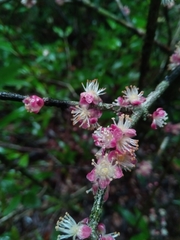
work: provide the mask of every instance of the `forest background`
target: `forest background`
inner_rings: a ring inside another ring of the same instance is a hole
[[[164,7],[159,0],[144,1],[140,0],[130,1],[106,0],[102,1],[98,0],[88,1],[39,0],[31,7],[24,6],[20,1],[0,0],[0,92],[12,92],[24,95],[35,95],[62,100],[79,100],[79,93],[83,91],[81,83],[85,84],[87,79],[98,79],[101,87],[106,87],[106,94],[103,98],[104,102],[111,103],[116,98],[121,95],[126,86],[134,85],[139,87],[147,96],[165,77],[171,73],[168,69],[169,58],[175,49],[175,45],[180,41],[180,4],[177,0],[172,8]],[[1,101],[0,108],[0,225],[0,240],[17,240],[21,239],[50,240],[56,239],[55,225],[59,217],[67,211],[78,221],[87,216],[90,212],[93,201],[93,196],[84,192],[91,187],[85,176],[91,169],[90,163],[95,149],[91,135],[91,131],[84,130],[72,125],[70,110],[65,108],[45,107],[37,114],[28,114],[22,103],[13,101]],[[162,129],[154,130],[150,129],[150,122],[141,120],[136,125],[140,147],[137,153],[138,164],[135,170],[126,173],[122,179],[113,181],[110,190],[110,196],[104,207],[103,220],[107,227],[108,232],[120,231],[121,235],[118,239],[125,240],[167,239],[172,240],[179,239],[180,233],[180,147],[179,124],[175,132]],[[168,114],[169,122],[176,124],[180,123],[180,77],[167,90],[151,108],[152,112],[158,107],[163,107]],[[114,113],[107,111],[103,113],[101,121],[104,125],[108,125]],[[138,171],[145,162],[149,162],[152,168],[149,174],[143,175],[142,171]],[[162,230],[166,229],[166,234],[162,234]],[[155,222],[150,218],[155,215]]]

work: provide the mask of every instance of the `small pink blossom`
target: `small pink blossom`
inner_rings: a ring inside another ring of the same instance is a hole
[[[168,117],[167,118],[167,114],[162,108],[158,108],[152,115],[153,120],[151,126],[152,129],[157,129],[157,127],[162,127],[166,124],[165,120],[166,121]]]
[[[88,222],[84,220],[78,223],[76,223],[74,219],[73,219],[67,212],[63,218],[61,216],[55,227],[56,231],[59,231],[63,233],[63,235],[58,235],[58,236],[57,240],[61,240],[65,238],[68,238],[73,237],[73,240],[77,239],[75,238],[82,239],[86,239],[90,236],[92,231],[90,227],[85,223]]]
[[[114,123],[115,124],[111,126],[116,126],[120,129],[123,134],[123,135],[131,137],[136,136],[136,131],[137,130],[133,129],[130,128],[132,123],[131,118],[127,115],[123,114],[119,116],[118,122],[117,125],[114,118],[112,118],[112,119]]]
[[[125,15],[129,15],[130,13],[130,8],[127,6],[123,6],[123,11]]]
[[[29,96],[24,99],[23,102],[25,105],[25,107],[28,112],[37,113],[41,110],[40,109],[44,106],[44,100],[41,98],[35,95],[31,95],[33,96]]]
[[[150,175],[152,171],[152,162],[150,161],[145,161],[147,160],[143,161],[138,164],[138,168],[136,170],[137,174],[138,174],[145,177]]]
[[[113,135],[110,127],[101,127],[97,129],[92,135],[93,138],[96,146],[102,147],[103,149],[108,148],[106,149],[113,148],[116,146],[116,142]]]
[[[99,240],[116,240],[114,239],[120,235],[120,234],[121,233],[117,232],[106,234],[106,229],[104,224],[103,223],[99,223],[97,227],[97,231],[99,232],[100,236],[99,235]]]
[[[109,159],[111,159],[116,162],[119,166],[125,170],[131,171],[131,169],[135,167],[136,161],[136,157],[134,153],[130,154],[128,152],[123,154],[116,150],[112,150],[114,151],[109,152]]]
[[[86,176],[88,180],[94,183],[98,183],[98,184],[101,189],[105,189],[110,183],[113,179],[117,179],[122,177],[123,175],[121,168],[115,163],[112,162],[114,161],[109,160],[108,155],[109,154],[106,154],[100,158],[97,162],[96,164],[94,160],[92,161],[92,165],[94,165],[94,169],[89,173]]]
[[[96,105],[100,103],[101,102],[102,102],[101,98],[98,96],[105,94],[105,88],[99,89],[99,85],[97,79],[95,79],[91,81],[87,81],[86,86],[86,87],[82,84],[85,91],[86,92],[81,93],[80,96],[80,104],[94,104]]]
[[[85,129],[93,129],[98,127],[98,119],[101,117],[102,113],[101,111],[97,109],[92,109],[88,107],[90,106],[84,105],[80,106],[72,107],[72,111],[71,112],[73,115],[72,122],[73,120],[73,125],[77,124],[77,123],[81,124],[78,126],[81,127]]]
[[[137,150],[138,148],[138,140],[137,140],[130,138],[136,135],[136,131],[134,129],[130,129],[131,122],[130,118],[126,115],[122,114],[119,118],[119,120],[117,124],[116,123],[114,119],[113,118],[114,124],[111,125],[112,132],[114,137],[116,141],[116,150],[117,150],[121,153],[127,153],[131,154]]]
[[[170,123],[166,123],[168,124],[164,127],[164,131],[167,133],[170,133],[175,135],[179,135],[180,133],[180,123],[174,124]]]
[[[118,107],[123,108],[124,107],[125,108],[129,108],[130,106],[130,104],[128,100],[123,98],[124,97],[119,97],[115,100],[114,104],[115,102],[115,105],[120,106]]]
[[[125,100],[129,102],[131,105],[136,106],[140,105],[147,100],[146,99],[146,98],[141,95],[143,95],[143,91],[142,90],[139,94],[138,92],[138,88],[134,86],[129,86],[131,87],[126,87],[126,90],[125,90],[121,92],[125,95],[123,96]]]
[[[175,52],[171,55],[170,60],[170,64],[169,62],[168,68],[169,70],[173,70],[178,66],[180,65],[180,42],[176,45],[176,49]]]

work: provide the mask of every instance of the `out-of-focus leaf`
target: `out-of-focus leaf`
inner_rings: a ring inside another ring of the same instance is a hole
[[[27,167],[29,162],[29,156],[27,154],[23,154],[20,158],[18,162],[19,166],[23,167]]]
[[[57,34],[58,34],[59,37],[63,38],[65,35],[65,33],[61,28],[57,27],[53,27],[54,32]]]
[[[143,232],[141,233],[140,233],[136,235],[134,235],[134,236],[129,239],[131,240],[144,240],[149,239],[149,235],[148,232]]]
[[[16,195],[18,196],[14,196],[11,200],[6,208],[4,209],[3,214],[4,216],[8,214],[17,208],[18,204],[19,205],[21,201],[21,195]]]
[[[35,208],[40,206],[41,202],[40,200],[37,196],[37,194],[31,191],[28,192],[23,194],[25,195],[22,196],[22,202],[25,207]]]
[[[0,87],[2,87],[6,85],[16,86],[18,84],[22,84],[23,86],[23,80],[17,79],[14,78],[17,76],[18,72],[18,70],[21,65],[20,63],[12,63],[8,66],[0,68],[0,77],[1,75]]]
[[[11,231],[11,239],[14,240],[19,240],[20,238],[20,236],[18,230],[15,226],[12,226]]]

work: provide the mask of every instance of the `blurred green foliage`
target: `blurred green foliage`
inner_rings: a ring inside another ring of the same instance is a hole
[[[97,9],[92,8],[80,1],[72,1],[58,5],[54,0],[38,0],[36,5],[31,8],[22,5],[20,1],[5,0],[0,2],[0,91],[14,92],[26,95],[36,94],[40,96],[77,101],[82,88],[81,83],[85,83],[87,79],[98,79],[101,87],[107,87],[107,93],[103,100],[109,103],[119,96],[127,85],[139,85],[141,54],[144,39],[112,18],[111,14],[124,21],[116,1],[93,1]],[[69,211],[79,220],[88,215],[92,204],[92,198],[88,195],[84,197],[88,182],[85,178],[86,174],[91,169],[90,162],[93,157],[94,147],[91,137],[91,133],[72,127],[70,111],[44,107],[37,116],[26,112],[23,104],[9,101],[1,101],[0,108],[0,167],[1,171],[0,182],[0,240],[32,239],[41,240],[56,239],[57,234],[54,230],[55,222],[65,211]],[[118,225],[123,239],[140,240],[148,239],[150,235],[149,227],[146,217],[150,207],[162,207],[155,196],[148,206],[144,206],[141,199],[148,199],[147,180],[140,181],[135,174],[120,183],[126,185],[134,178],[139,189],[138,198],[134,197],[134,205],[129,207],[132,198],[125,190],[123,197],[127,196],[124,205],[115,207],[115,211],[122,217],[123,225],[132,227],[129,231]],[[167,195],[170,187],[168,176],[175,177],[173,197],[167,204],[163,203],[164,208],[171,205],[178,207],[180,195],[177,190],[180,179],[179,174],[179,163],[180,155],[179,148],[180,140],[178,136],[172,136],[166,152],[155,166],[160,170],[154,178],[154,181],[160,179]],[[168,9],[161,7],[156,34],[156,39],[167,46],[171,40],[175,43],[179,40],[176,36],[179,10],[179,4],[177,8]],[[166,133],[151,131],[145,123],[140,122],[137,126],[141,146],[138,160],[147,159],[156,159],[156,154]],[[150,66],[146,78],[146,87],[145,92],[150,92],[167,73],[168,54],[154,44],[150,60]],[[123,5],[128,5],[131,11],[129,18],[132,22],[134,27],[145,31],[149,6],[149,1],[135,0],[137,1],[123,1]],[[175,84],[156,105],[166,107],[171,122],[179,122],[180,117],[179,110],[180,102],[179,83]],[[117,201],[121,196],[121,192],[117,197],[112,191],[109,206],[117,206]],[[172,232],[172,240],[178,235],[180,227],[178,222],[176,226],[169,225]],[[113,113],[105,112],[102,119],[104,125],[109,124]],[[98,7],[104,8],[109,12],[109,16],[105,16],[99,12]],[[110,232],[115,230],[112,222],[107,228]],[[108,211],[105,210],[104,215],[108,223]],[[173,216],[174,210],[172,206],[168,213]],[[160,178],[162,170],[164,174],[164,181]],[[178,215],[173,218],[176,222],[180,219]],[[135,205],[140,201],[138,207]]]

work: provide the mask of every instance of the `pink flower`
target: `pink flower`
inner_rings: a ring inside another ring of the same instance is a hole
[[[130,107],[130,104],[128,100],[123,98],[124,97],[119,97],[115,100],[114,104],[115,102],[115,105],[120,106],[121,109],[123,107],[126,108]]]
[[[136,157],[134,153],[131,154],[127,153],[120,153],[119,151],[115,150],[112,151],[108,153],[110,154],[108,155],[109,159],[111,159],[115,162],[122,168],[125,170],[131,171],[131,169],[135,167],[136,161]]]
[[[129,15],[130,13],[130,8],[128,6],[124,6],[123,9],[125,15]]]
[[[59,231],[63,233],[65,235],[58,235],[58,236],[57,240],[61,240],[61,239],[73,237],[73,240],[77,239],[75,238],[82,239],[86,239],[90,236],[92,231],[90,227],[87,225],[85,221],[82,221],[77,224],[73,218],[72,218],[67,212],[63,218],[61,216],[55,227],[56,231]]]
[[[122,134],[130,137],[136,136],[136,130],[130,128],[132,123],[131,119],[128,115],[122,114],[123,115],[119,116],[118,124],[117,125],[114,118],[112,118],[112,119],[114,123],[114,125],[112,125],[112,129],[114,129],[115,125],[116,126],[121,130]]]
[[[85,129],[93,129],[98,127],[98,119],[101,117],[102,113],[101,111],[97,109],[92,109],[88,107],[90,106],[84,105],[80,106],[72,107],[72,111],[71,112],[73,115],[72,122],[73,120],[73,125],[77,124],[77,123],[81,124],[78,126],[81,127]]]
[[[176,49],[174,53],[172,54],[170,58],[170,62],[168,66],[169,71],[170,70],[174,70],[179,64],[180,66],[180,42],[178,42],[177,46],[176,44]]]
[[[41,110],[40,109],[44,106],[44,100],[41,98],[35,95],[31,95],[33,96],[29,96],[24,99],[23,102],[25,105],[25,107],[28,112],[37,113]]]
[[[85,91],[86,92],[81,93],[80,96],[80,104],[94,104],[96,105],[100,103],[101,102],[102,102],[101,98],[98,96],[105,94],[105,88],[99,89],[99,85],[97,79],[95,79],[91,81],[87,81],[86,86],[86,87],[82,84]]]
[[[120,234],[121,233],[117,232],[106,234],[106,229],[104,224],[103,223],[99,223],[97,227],[97,229],[100,235],[99,240],[116,240],[114,239],[120,235]]]
[[[180,123],[175,124],[169,123],[165,126],[164,130],[166,133],[170,133],[175,135],[179,135],[180,133]]]
[[[112,160],[109,160],[108,155],[109,154],[106,154],[100,158],[96,164],[94,160],[92,160],[92,165],[94,165],[94,169],[89,173],[86,176],[88,180],[94,183],[98,183],[98,184],[101,189],[105,189],[110,183],[113,179],[117,179],[122,177],[123,175],[122,171],[120,167],[118,167],[116,163],[114,164]]]
[[[139,94],[138,92],[138,88],[134,86],[129,86],[131,87],[126,87],[126,90],[125,90],[121,92],[125,95],[123,96],[125,100],[129,102],[131,105],[135,106],[139,105],[147,100],[146,99],[146,98],[141,95],[143,95],[143,91],[142,90]]]
[[[143,161],[139,163],[138,166],[137,171],[136,169],[137,174],[141,175],[145,177],[150,175],[152,171],[152,165],[151,161]]]
[[[127,153],[131,154],[135,152],[138,148],[138,140],[137,140],[130,138],[136,135],[136,131],[134,129],[130,129],[131,121],[128,115],[126,115],[122,114],[119,118],[118,124],[116,124],[113,118],[114,124],[111,125],[112,132],[114,137],[116,141],[116,150],[117,150],[121,153]]]
[[[158,108],[152,115],[153,120],[151,126],[151,128],[156,129],[158,128],[156,127],[162,127],[166,124],[165,120],[166,121],[168,117],[167,118],[167,114],[162,108]]]
[[[99,128],[95,131],[94,132],[92,135],[93,138],[96,146],[102,147],[103,149],[108,148],[106,149],[113,148],[116,146],[116,142],[112,133],[112,131],[110,127],[101,127]]]

